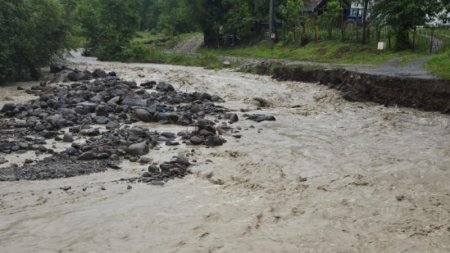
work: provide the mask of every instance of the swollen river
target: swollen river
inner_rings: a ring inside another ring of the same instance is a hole
[[[233,127],[241,129],[242,139],[228,138],[225,146],[214,148],[196,148],[194,158],[199,164],[192,168],[193,174],[181,179],[170,181],[163,187],[146,185],[118,183],[119,178],[141,174],[142,168],[133,164],[125,165],[123,170],[65,179],[35,182],[0,182],[0,252],[450,252],[450,116],[406,108],[387,108],[378,104],[346,102],[338,92],[316,84],[293,82],[278,82],[268,77],[223,70],[206,70],[201,68],[164,65],[101,62],[76,54],[67,60],[70,67],[81,69],[114,71],[124,80],[147,81],[169,81],[177,90],[206,92],[219,95],[228,101],[223,105],[239,114],[240,120]],[[10,101],[22,102],[34,98],[18,90],[16,86],[28,87],[33,84],[22,83],[0,88],[1,104]],[[179,147],[165,147],[149,153],[155,161],[164,161],[173,154],[184,152],[193,148],[183,145]],[[274,115],[278,121],[258,123],[245,120],[241,111]],[[263,98],[269,102],[270,107],[258,108],[254,98]],[[146,124],[152,130],[164,130],[166,126]],[[171,130],[193,130],[188,127],[167,126]],[[68,192],[59,189],[70,185]]]

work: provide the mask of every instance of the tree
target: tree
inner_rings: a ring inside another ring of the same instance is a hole
[[[39,68],[48,64],[54,55],[65,50],[69,47],[70,28],[70,24],[66,21],[64,8],[58,0],[2,0],[0,3],[0,36],[2,39],[0,43],[0,83],[9,80],[36,79],[39,75]]]
[[[342,12],[342,8],[340,2],[337,0],[331,0],[329,1],[328,1],[327,5],[322,15],[319,16],[319,22],[323,24],[327,27],[328,33],[328,39],[332,40],[332,34],[333,28],[336,24],[337,23]]]
[[[280,13],[283,19],[284,23],[283,27],[286,29],[288,36],[286,37],[292,37],[288,35],[291,34],[295,42],[301,42],[302,35],[300,30],[303,22],[304,22],[303,7],[303,0],[287,0],[285,4],[280,6]]]
[[[93,51],[99,59],[108,60],[119,60],[123,51],[129,44],[135,33],[139,29],[138,0],[81,0],[77,8],[77,16],[82,29],[82,33],[88,41],[87,46],[88,51]]]
[[[363,25],[363,29],[362,44],[366,44],[367,43],[368,29],[368,23],[367,19],[368,15],[369,5],[370,0],[362,0],[363,8],[363,21],[362,19]]]
[[[375,17],[385,20],[387,24],[392,27],[396,41],[395,49],[400,50],[412,48],[412,44],[409,38],[409,31],[416,26],[425,24],[427,20],[435,16],[438,12],[442,3],[440,0],[377,0],[373,7],[373,13]]]

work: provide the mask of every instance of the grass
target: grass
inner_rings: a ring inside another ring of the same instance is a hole
[[[433,74],[441,78],[450,80],[450,50],[447,50],[447,51],[436,55],[425,64],[425,68]]]
[[[402,58],[402,63],[406,63],[418,58],[423,54],[410,51],[396,52],[387,50],[381,51],[376,50],[375,45],[365,46],[352,43],[353,44],[330,41],[323,41],[325,42],[311,43],[304,47],[285,46],[280,43],[276,45],[273,49],[269,49],[264,42],[257,45],[236,48],[212,50],[203,49],[203,52],[212,52],[219,55],[237,56],[241,56],[261,58],[283,59],[339,64],[380,64],[392,59],[398,58]]]
[[[187,55],[183,53],[179,52],[168,51],[163,48],[158,47],[134,42],[130,47],[126,49],[122,55],[122,61],[127,62],[136,62],[149,63],[168,64],[188,66],[196,66],[203,67],[211,69],[218,69],[224,67],[222,62],[214,55],[209,53],[201,53],[194,55]]]

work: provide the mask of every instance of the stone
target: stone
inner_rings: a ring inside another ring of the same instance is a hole
[[[6,103],[2,108],[0,112],[2,112],[2,113],[14,111],[16,107],[16,105],[12,103]]]
[[[175,91],[174,87],[172,85],[165,82],[159,82],[157,86],[156,85],[156,90],[162,92],[166,92]]]
[[[139,161],[139,163],[143,164],[147,164],[151,162],[153,160],[151,158],[147,157],[141,157]]]
[[[135,109],[133,114],[135,118],[141,121],[146,122],[150,122],[154,121],[154,117],[153,116],[148,110],[144,109]]]
[[[204,144],[202,143],[206,140],[203,137],[199,136],[193,136],[190,138],[190,142],[194,145],[199,145]]]
[[[99,69],[95,69],[93,73],[92,74],[93,77],[96,78],[103,78],[107,77],[108,74],[103,70]]]
[[[97,156],[94,151],[89,151],[82,153],[78,158],[78,160],[88,161],[89,160],[93,160],[97,158]]]
[[[206,143],[207,146],[219,146],[223,145],[226,141],[220,137],[218,136],[211,136],[207,138]]]
[[[64,141],[62,142],[70,143],[74,141],[74,138],[72,134],[70,133],[65,133],[62,140]]]
[[[149,147],[146,142],[140,142],[142,143],[133,144],[129,146],[128,145],[127,151],[126,149],[127,154],[137,156],[146,155],[149,151]]]
[[[100,130],[97,128],[89,128],[87,129],[83,129],[79,132],[83,135],[86,136],[96,136],[100,135]]]
[[[269,121],[276,121],[276,118],[274,116],[259,114],[255,114],[253,115],[243,115],[249,120],[250,120],[260,123],[258,122]]]
[[[154,81],[149,81],[147,82],[141,83],[141,85],[140,86],[147,89],[152,89],[156,86],[156,82]]]

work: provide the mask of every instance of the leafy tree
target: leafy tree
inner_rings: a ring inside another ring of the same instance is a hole
[[[400,50],[412,48],[412,44],[409,38],[409,31],[416,26],[425,24],[428,19],[435,16],[438,12],[440,8],[438,7],[443,3],[439,0],[379,0],[375,2],[373,9],[375,16],[386,21],[386,23],[392,27],[396,40],[395,49]]]
[[[280,6],[279,8],[281,16],[284,22],[283,27],[287,32],[289,39],[291,33],[295,42],[300,42],[302,36],[300,31],[303,23],[305,22],[305,17],[303,14],[303,0],[287,0],[285,4]]]
[[[65,12],[61,4],[58,0],[2,0],[0,3],[0,36],[2,39],[0,43],[0,81],[36,78],[39,76],[39,68],[48,64],[56,53],[60,52],[69,46],[70,27],[65,18]]]
[[[328,1],[327,5],[322,15],[319,16],[319,22],[326,26],[328,31],[328,39],[332,40],[332,34],[333,28],[338,22],[340,15],[341,17],[342,10],[341,3],[337,0],[332,0]]]
[[[77,10],[77,16],[82,29],[82,33],[87,39],[87,49],[95,52],[99,59],[117,60],[121,58],[121,54],[128,45],[130,41],[139,27],[139,23],[138,8],[139,4],[137,0],[80,0]]]

